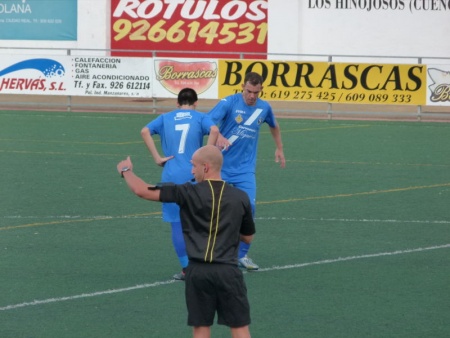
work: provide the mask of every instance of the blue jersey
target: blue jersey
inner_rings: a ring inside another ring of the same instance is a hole
[[[276,121],[271,106],[265,101],[258,98],[254,106],[250,106],[245,103],[242,92],[229,96],[221,100],[209,113],[212,119],[219,127],[220,133],[229,140],[233,144],[227,150],[223,152],[224,160],[222,171],[228,174],[232,174],[255,173],[256,165],[256,159],[259,136],[260,127],[262,123],[266,123],[272,128],[276,127]]]
[[[163,168],[162,179],[163,182],[171,182],[181,184],[186,182],[192,179],[191,168],[192,166],[190,161],[194,152],[203,145],[203,137],[209,134],[211,128],[214,124],[207,115],[193,110],[181,110],[179,109],[159,116],[147,125],[151,135],[158,134],[161,140],[161,146],[164,156],[174,156],[174,158],[166,162]]]
[[[165,157],[170,156],[174,156],[174,158],[166,162],[163,168],[161,182],[172,182],[178,184],[186,183],[193,178],[191,171],[192,165],[190,161],[194,152],[203,145],[203,137],[209,134],[211,126],[215,125],[208,115],[192,110],[183,110],[179,109],[159,116],[154,120],[148,123],[146,127],[150,130],[150,135],[159,134],[161,141],[161,147]],[[179,221],[179,211],[178,206],[174,203],[163,203],[163,217],[164,221],[171,222]]]

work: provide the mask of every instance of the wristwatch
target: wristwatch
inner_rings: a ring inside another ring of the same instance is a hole
[[[123,167],[122,166],[121,173],[122,178],[124,177],[123,174],[123,173],[131,170],[131,168],[127,166]]]

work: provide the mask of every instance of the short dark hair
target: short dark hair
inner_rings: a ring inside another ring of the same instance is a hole
[[[194,89],[190,88],[184,88],[179,92],[177,101],[179,105],[192,105],[199,100],[196,92]]]
[[[244,84],[248,82],[249,83],[254,86],[261,84],[262,85],[264,81],[263,77],[259,74],[255,72],[248,72],[250,73],[246,73],[244,80]]]

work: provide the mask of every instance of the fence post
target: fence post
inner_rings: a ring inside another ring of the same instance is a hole
[[[421,121],[422,106],[420,105],[418,105],[417,110],[417,120],[420,121]],[[419,65],[422,64],[422,59],[420,56],[418,59],[418,63]]]
[[[330,120],[332,120],[332,115],[333,113],[332,108],[333,110],[332,103],[333,102],[328,102],[328,106],[327,111],[329,121]],[[332,57],[330,54],[328,57],[328,62],[331,63],[332,61]]]
[[[156,114],[157,112],[156,105],[157,107],[157,98],[155,98],[155,96],[153,92],[152,93],[152,106],[153,104],[152,110],[153,114]],[[155,59],[157,55],[156,51],[154,51],[152,52],[153,56],[153,60]],[[153,90],[153,85],[152,88]]]
[[[67,97],[67,111],[70,112],[71,112],[72,98],[71,94],[70,96],[69,94]],[[69,49],[67,49],[67,56],[70,56],[71,54],[71,50]]]

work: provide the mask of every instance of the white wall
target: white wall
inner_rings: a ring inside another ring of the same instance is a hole
[[[432,10],[423,8],[423,1],[405,0],[389,0],[384,2],[398,5],[397,9],[389,9],[370,10],[359,8],[335,8],[346,4],[351,5],[352,0],[283,0],[283,5],[274,0],[269,1],[269,52],[286,53],[327,54],[356,55],[434,57],[450,57],[450,43],[446,33],[450,31],[450,8],[441,7],[439,1],[434,1],[436,7]],[[359,1],[355,3],[384,3],[379,0]],[[430,8],[432,1],[425,1]],[[317,8],[323,3],[322,9]],[[419,9],[414,8],[415,3]],[[402,3],[404,8],[400,9]]]
[[[291,59],[288,55],[281,57],[277,54],[322,54],[392,56],[413,56],[450,57],[450,41],[446,35],[450,30],[450,9],[432,10],[410,10],[410,3],[423,3],[423,1],[405,0],[383,0],[388,3],[404,3],[405,9],[374,10],[368,11],[360,8],[344,9],[336,9],[337,4],[352,3],[352,0],[269,0],[269,53],[276,53],[270,59]],[[78,0],[78,41],[20,41],[0,40],[0,47],[66,48],[109,49],[109,30],[110,0]],[[381,0],[358,1],[355,2],[376,3]],[[16,51],[0,49],[0,53],[12,53]],[[319,9],[317,4],[324,4],[323,8]],[[333,61],[346,61],[343,59],[333,59]]]

